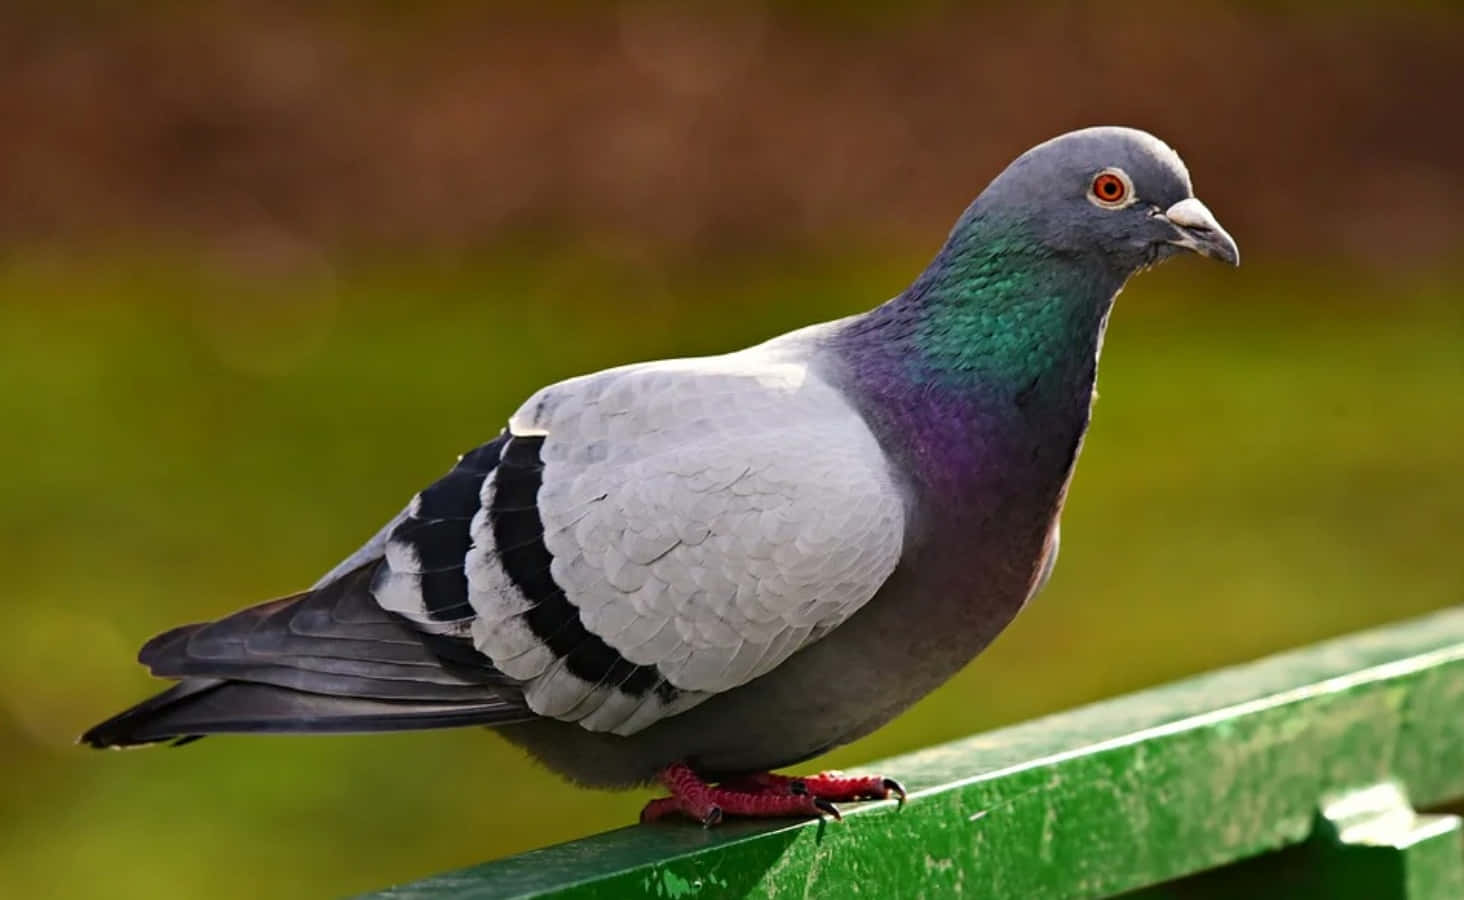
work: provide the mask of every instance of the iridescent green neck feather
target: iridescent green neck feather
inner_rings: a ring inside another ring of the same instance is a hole
[[[873,328],[886,339],[895,333],[901,373],[913,385],[956,391],[1008,395],[1050,380],[1053,388],[1082,388],[1071,381],[1091,369],[1111,300],[1123,281],[1102,260],[1055,253],[1016,223],[994,221],[971,210],[958,224],[942,251],[910,289],[869,316]]]
[[[1059,475],[1068,471],[1087,423],[1101,334],[1112,300],[1124,279],[1101,258],[1054,252],[1016,223],[990,221],[973,205],[930,266],[904,293],[868,314],[852,320],[837,338],[854,395],[890,453],[906,458],[934,490],[963,494],[974,483],[1002,482],[1015,467],[1035,467]]]

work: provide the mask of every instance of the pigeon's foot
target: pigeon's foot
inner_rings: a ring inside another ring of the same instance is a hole
[[[852,776],[836,771],[827,771],[811,776],[789,776],[770,773],[762,773],[746,776],[722,785],[737,790],[798,796],[809,795],[832,802],[886,799],[894,795],[901,804],[907,797],[906,791],[898,781],[880,775]]]
[[[743,776],[715,786],[706,782],[684,764],[675,764],[662,771],[660,778],[672,795],[650,801],[641,813],[641,822],[652,822],[673,814],[680,814],[698,821],[708,828],[728,816],[767,818],[801,817],[829,815],[838,821],[843,817],[834,802],[881,799],[895,796],[903,804],[907,793],[896,780],[879,776],[849,776],[836,772],[827,772],[806,778],[765,773]]]

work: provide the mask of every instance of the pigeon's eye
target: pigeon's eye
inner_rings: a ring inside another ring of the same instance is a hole
[[[1121,208],[1131,204],[1133,197],[1133,190],[1131,182],[1122,170],[1114,169],[1105,169],[1094,176],[1090,186],[1089,199],[1101,207],[1113,209]]]

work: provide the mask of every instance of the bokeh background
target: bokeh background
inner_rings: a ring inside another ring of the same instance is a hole
[[[0,896],[310,898],[343,895],[628,823],[647,795],[583,793],[554,780],[486,731],[321,739],[211,739],[184,749],[97,755],[71,745],[82,728],[157,688],[131,659],[151,633],[301,587],[343,556],[544,382],[624,361],[727,350],[801,324],[862,310],[897,292],[924,264],[963,205],[1017,152],[1066,128],[1121,122],[1153,129],[1186,155],[1199,191],[1243,246],[1241,270],[1182,260],[1129,286],[1109,334],[1095,420],[1065,518],[1063,560],[1049,589],[980,660],[889,728],[821,762],[845,766],[1460,601],[1464,576],[1464,18],[1455,4],[1369,0],[1239,4],[781,2],[753,5],[370,3],[365,4],[6,2],[0,14],[0,609]]]

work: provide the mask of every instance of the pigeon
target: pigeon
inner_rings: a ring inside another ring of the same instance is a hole
[[[158,635],[141,648],[139,661],[177,684],[85,732],[80,741],[97,748],[191,741],[219,733],[339,733],[486,725],[577,785],[611,790],[660,783],[670,793],[645,807],[643,821],[680,815],[709,825],[728,817],[838,816],[837,802],[905,796],[895,778],[827,773],[805,777],[772,774],[874,731],[954,675],[996,637],[1049,578],[1058,554],[1060,513],[1090,417],[1099,351],[1114,299],[1131,275],[1186,251],[1238,265],[1237,245],[1193,192],[1186,166],[1169,146],[1142,130],[1098,126],[1060,135],[1018,156],[965,210],[929,266],[902,293],[865,313],[800,329],[725,355],[631,364],[550,384],[528,398],[490,441],[474,449],[308,591]]]

